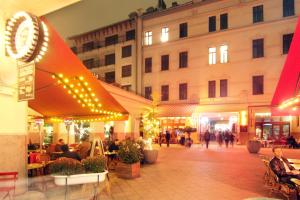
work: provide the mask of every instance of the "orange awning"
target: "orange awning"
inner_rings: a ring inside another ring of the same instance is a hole
[[[82,107],[80,103],[69,94],[67,90],[63,88],[63,85],[58,83],[57,80],[52,78],[52,74],[62,74],[70,79],[81,76],[91,89],[101,105],[102,105],[101,109],[113,112],[116,112],[124,114],[128,113],[103,87],[99,82],[73,53],[63,40],[49,23],[43,17],[42,21],[44,21],[49,30],[49,44],[47,52],[41,61],[36,64],[36,80],[35,84],[36,90],[35,95],[35,99],[29,101],[29,107],[40,113],[46,117],[65,117],[96,116],[103,115],[103,113],[97,113],[93,112],[87,107]]]

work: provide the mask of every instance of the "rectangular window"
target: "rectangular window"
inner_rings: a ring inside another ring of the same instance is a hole
[[[121,88],[127,91],[131,91],[131,85],[122,85]]]
[[[209,81],[208,84],[208,97],[211,98],[215,98],[216,96],[216,81]]]
[[[130,57],[132,54],[132,47],[133,46],[130,45],[122,47],[122,58]]]
[[[169,99],[169,85],[162,85],[161,88],[161,101],[168,101]]]
[[[84,43],[83,46],[83,50],[82,48],[83,52],[90,51],[94,49],[94,42],[92,41],[90,42]]]
[[[253,45],[252,49],[253,47],[253,58],[257,58],[264,57],[264,39],[255,39],[257,40],[253,40],[252,45],[253,43],[252,47]]]
[[[111,71],[113,72],[106,72],[105,75],[105,82],[110,83],[114,83],[115,81],[115,71]]]
[[[83,64],[87,67],[85,68],[92,69],[94,66],[94,59],[92,58],[93,59],[89,59],[83,60]]]
[[[184,68],[188,67],[188,52],[180,52],[179,55],[179,68]]]
[[[150,86],[146,87],[145,88],[145,98],[151,100],[152,100],[152,87]]]
[[[181,23],[179,26],[179,30],[180,28],[179,33],[179,38],[183,38],[188,36],[188,24],[186,23]]]
[[[183,84],[179,84],[179,100],[186,100],[187,98],[187,83],[181,83]]]
[[[135,30],[129,30],[131,31],[127,31],[126,34],[126,41],[133,40],[135,39]]]
[[[162,55],[161,58],[161,71],[169,70],[169,55]]]
[[[113,45],[118,43],[118,35],[116,34],[117,35],[110,36],[105,38],[105,46],[108,46]]]
[[[145,73],[151,73],[152,71],[152,57],[147,57],[149,58],[145,58]]]
[[[105,66],[110,65],[116,64],[115,63],[115,54],[107,54],[109,55],[105,55]]]
[[[227,63],[228,61],[228,46],[227,45],[223,45],[221,46],[220,47],[220,63]]]
[[[228,92],[228,88],[227,90],[228,84],[228,83],[227,79],[222,79],[224,80],[220,80],[220,97],[227,97],[228,93],[227,95]]]
[[[144,40],[144,44],[147,45],[152,45],[152,32],[150,31],[146,31],[148,32],[145,32]]]
[[[122,77],[130,77],[132,72],[132,68],[131,65],[125,65],[127,66],[122,66]]]
[[[216,31],[216,16],[213,16],[209,17],[209,32],[212,32]]]
[[[261,5],[253,7],[253,23],[261,22],[265,21],[264,20],[263,5]]]
[[[74,54],[77,54],[78,52],[78,50],[76,46],[70,48]]]
[[[220,30],[223,30],[228,29],[228,14],[226,13],[222,14],[220,16]]]
[[[217,64],[216,63],[216,47],[213,47],[209,48],[209,65]]]
[[[252,85],[253,95],[259,95],[264,94],[264,76],[260,75],[261,76],[253,76],[252,78],[252,82],[253,84]]]
[[[291,34],[287,34],[283,35],[283,54],[287,54],[289,50],[293,37],[294,34],[292,32]]]
[[[167,42],[169,39],[169,28],[167,27],[163,27],[161,33],[161,42]]]
[[[283,17],[294,16],[295,14],[295,5],[294,0],[283,0]]]

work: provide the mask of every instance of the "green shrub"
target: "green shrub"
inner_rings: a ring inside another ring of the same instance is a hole
[[[105,171],[106,160],[105,156],[98,156],[94,157],[89,157],[81,161],[86,173],[100,173]]]
[[[62,157],[54,161],[55,162],[50,165],[50,170],[51,174],[62,175],[72,175],[77,174],[84,173],[84,169],[81,163],[75,159]]]
[[[132,164],[138,162],[142,159],[141,147],[137,142],[130,140],[126,140],[121,143],[119,148],[118,155],[122,162],[128,164]]]

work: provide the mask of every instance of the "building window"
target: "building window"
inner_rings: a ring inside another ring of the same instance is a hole
[[[222,79],[224,80],[220,80],[220,97],[227,97],[228,93],[227,95],[228,92],[228,88],[227,90],[228,86],[228,82],[227,79]]]
[[[151,100],[152,100],[152,87],[150,86],[146,87],[145,88],[145,98]]]
[[[283,35],[283,54],[287,54],[289,50],[293,37],[294,34],[292,32],[291,34],[287,34]]]
[[[161,58],[161,71],[169,70],[169,55],[162,55]]]
[[[294,16],[295,14],[295,7],[294,0],[283,0],[283,17]]]
[[[255,39],[257,40],[253,40],[253,46],[252,44],[253,48],[252,46],[253,50],[253,58],[257,58],[264,57],[264,39]]]
[[[169,99],[169,85],[162,85],[161,88],[161,101],[168,101]]]
[[[208,84],[208,97],[211,98],[215,98],[216,96],[216,81],[209,81]]]
[[[151,73],[152,71],[152,57],[147,57],[149,58],[145,58],[145,73]]]
[[[115,54],[107,54],[109,55],[105,55],[105,66],[110,65],[116,64],[115,63]]]
[[[183,84],[179,84],[179,100],[186,100],[187,98],[187,83],[181,83]]]
[[[77,54],[78,52],[78,50],[76,46],[70,48],[74,54]]]
[[[224,45],[220,46],[220,63],[227,63],[228,61],[228,45]]]
[[[188,52],[180,52],[179,55],[179,68],[184,68],[188,67]]]
[[[261,76],[253,76],[252,78],[252,82],[253,84],[252,85],[253,95],[259,95],[264,94],[264,76],[260,75]]]
[[[188,35],[188,24],[186,23],[181,23],[179,26],[180,31],[179,32],[179,37],[182,38],[189,36]]]
[[[216,63],[216,47],[213,47],[209,48],[209,65],[217,64]]]
[[[132,72],[131,73],[132,69],[131,65],[125,65],[127,66],[122,66],[122,77],[130,77]]]
[[[131,85],[122,85],[121,88],[127,91],[131,91]]]
[[[122,58],[130,57],[132,54],[132,47],[133,46],[130,45],[122,47]]]
[[[85,68],[92,69],[94,66],[94,58],[90,59],[83,60],[83,64],[87,67]]]
[[[114,83],[115,81],[115,71],[111,71],[113,72],[106,72],[105,75],[105,82],[110,83]]]
[[[225,14],[221,14],[220,17],[220,30],[223,30],[228,29],[228,15],[226,12]]]
[[[216,16],[213,16],[209,17],[209,32],[212,32],[216,31]]]
[[[152,45],[152,32],[150,31],[148,31],[146,32],[145,33],[144,39],[145,45]]]
[[[163,27],[161,33],[161,42],[167,42],[169,39],[169,28],[167,27]]]
[[[126,41],[133,40],[135,39],[135,33],[136,35],[135,30],[129,30],[131,31],[127,31],[126,34]]]
[[[94,49],[94,42],[92,41],[90,42],[84,43],[83,46],[83,50],[82,48],[83,52],[90,51]]]
[[[263,5],[261,5],[253,7],[253,23],[261,22],[265,21],[264,20]]]
[[[113,45],[118,43],[118,35],[116,34],[117,35],[110,36],[105,38],[105,46],[108,46]]]

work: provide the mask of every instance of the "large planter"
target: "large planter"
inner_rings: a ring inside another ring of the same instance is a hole
[[[140,177],[140,162],[139,162],[132,164],[127,164],[120,162],[117,165],[116,169],[116,173],[119,178],[131,179],[135,178]]]
[[[260,141],[254,140],[249,140],[247,144],[247,148],[250,154],[251,153],[255,153],[255,154],[259,152],[261,147],[261,145]]]
[[[61,175],[53,175],[55,184],[60,186],[71,185],[83,184],[90,183],[104,182],[106,175],[108,172],[106,170],[105,172],[99,173],[95,173],[79,174],[67,176]]]
[[[144,150],[144,158],[146,163],[151,164],[155,163],[157,159],[158,155],[158,150]]]

